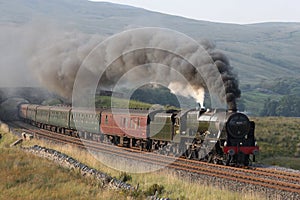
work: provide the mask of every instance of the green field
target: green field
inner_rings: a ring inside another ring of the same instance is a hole
[[[257,141],[260,148],[260,154],[258,157],[259,162],[266,164],[278,165],[282,166],[289,167],[296,169],[300,169],[300,150],[297,146],[300,142],[300,118],[276,117],[258,117],[253,119],[256,123],[256,128],[255,132]]]
[[[120,98],[116,98],[108,96],[96,96],[95,99],[95,106],[98,107],[104,107],[108,108],[112,107],[123,108],[139,108],[144,109],[151,108],[152,105],[148,103],[144,103],[139,101],[131,100],[129,102],[125,99]]]

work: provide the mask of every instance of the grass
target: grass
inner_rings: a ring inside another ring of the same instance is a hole
[[[173,199],[223,199],[221,200],[242,199],[250,200],[257,199],[262,199],[260,196],[252,193],[243,193],[231,192],[227,190],[218,188],[211,186],[205,186],[200,183],[192,183],[186,180],[180,179],[174,174],[166,170],[163,170],[151,173],[137,174],[127,174],[128,183],[135,185],[140,184],[140,191],[130,194],[127,192],[106,190],[100,187],[94,180],[83,178],[76,172],[64,169],[44,159],[39,158],[23,152],[17,148],[8,148],[10,143],[16,139],[12,134],[2,133],[3,137],[0,141],[0,179],[2,180],[0,186],[0,199],[94,199],[145,199],[146,197],[141,191],[148,191],[156,184],[163,189],[161,196]],[[116,177],[124,176],[124,173],[110,168],[102,164],[87,152],[68,145],[57,145],[41,141],[33,140],[22,144],[27,145],[37,144],[58,150],[65,153],[90,166]]]
[[[134,174],[133,177],[134,182],[138,182],[146,189],[150,188],[154,183],[158,183],[160,185],[164,186],[164,191],[162,196],[168,197],[172,199],[192,199],[190,200],[199,199],[207,200],[216,199],[248,199],[264,199],[258,195],[252,194],[250,193],[240,194],[236,192],[231,192],[225,189],[221,189],[216,187],[203,185],[201,182],[194,182],[192,183],[188,181],[183,179],[179,179],[177,175],[169,171],[162,170],[158,172],[147,174],[142,175]]]
[[[117,192],[115,193],[102,188],[92,179],[83,178],[77,173],[64,169],[49,161],[48,160],[39,158],[26,153],[17,148],[8,148],[9,144],[15,139],[17,139],[10,134],[2,133],[3,137],[0,141],[0,181],[1,179],[0,188],[0,199],[35,199],[104,199],[126,199],[125,195]]]
[[[271,157],[263,159],[263,163],[267,163],[273,165],[282,166],[294,169],[300,169],[300,158],[289,157],[275,156],[276,157]]]
[[[125,99],[118,98],[107,96],[96,96],[95,101],[96,108],[97,107],[104,107],[111,108],[109,107],[126,108],[151,108],[152,106],[152,104],[145,103],[133,100],[130,100],[128,105],[128,101]]]
[[[129,100],[129,104],[128,105],[128,100],[120,98],[113,97],[107,96],[96,96],[95,99],[95,106],[101,108],[99,107],[104,107],[108,108],[112,107],[119,108],[141,109],[151,109],[149,108],[158,109],[162,109],[160,108],[167,110],[173,109],[178,110],[178,108],[173,106],[168,105],[162,106],[156,104],[152,104],[146,103],[140,101],[134,100]]]
[[[260,155],[258,156],[258,160],[263,163],[268,164],[272,164],[279,165],[285,167],[290,167],[296,169],[300,169],[300,158],[296,156],[300,150],[297,146],[300,142],[300,118],[276,117],[257,117],[252,119],[256,122],[256,128],[255,132],[257,141],[260,148]]]

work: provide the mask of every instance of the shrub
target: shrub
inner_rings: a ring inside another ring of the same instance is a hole
[[[150,186],[146,192],[145,190],[145,194],[148,196],[151,196],[156,194],[157,191],[158,194],[162,194],[164,191],[164,186],[158,184],[154,184]]]
[[[132,180],[132,176],[130,175],[125,172],[121,172],[121,174],[120,174],[118,179],[121,181],[125,182],[130,181]]]

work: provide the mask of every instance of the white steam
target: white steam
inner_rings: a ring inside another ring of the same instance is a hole
[[[203,87],[198,88],[197,90],[193,89],[193,87],[189,85],[185,86],[178,82],[171,82],[168,86],[172,93],[176,94],[180,94],[187,97],[191,97],[195,99],[196,100],[202,105],[200,106],[204,106],[203,104],[205,95],[205,91]]]

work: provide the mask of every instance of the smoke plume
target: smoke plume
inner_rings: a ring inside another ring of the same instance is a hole
[[[236,109],[236,105],[235,101],[240,95],[240,91],[238,88],[238,82],[226,56],[216,50],[214,45],[207,41],[201,41],[201,47],[185,38],[177,37],[170,37],[169,31],[149,31],[149,29],[134,31],[125,33],[111,39],[107,42],[103,44],[101,49],[95,47],[106,38],[100,35],[92,35],[81,33],[77,31],[64,31],[60,30],[56,27],[50,26],[47,28],[31,24],[28,33],[22,36],[26,42],[26,57],[29,58],[26,62],[41,84],[50,90],[68,99],[71,99],[75,77],[81,65],[87,79],[94,76],[100,71],[104,71],[98,85],[103,88],[113,88],[116,83],[126,74],[124,84],[130,85],[133,84],[146,75],[152,82],[163,81],[174,93],[191,96],[203,104],[204,95],[204,91],[211,93],[217,94],[221,102],[227,102],[229,109]],[[158,63],[165,67],[157,67]],[[138,66],[140,70],[132,70]],[[221,81],[216,81],[219,76]]]
[[[189,95],[193,97],[201,103],[203,103],[204,95],[203,91],[206,90],[210,93],[217,95],[221,102],[227,102],[229,109],[236,110],[236,105],[235,101],[240,95],[240,91],[238,88],[238,82],[226,56],[216,50],[214,45],[207,41],[201,41],[201,45],[199,45],[189,38],[168,30],[146,28],[125,32],[107,40],[94,50],[87,58],[83,66],[85,73],[96,74],[103,72],[100,82],[100,86],[105,87],[111,87],[117,84],[120,79],[126,75],[125,81],[121,84],[133,84],[143,79],[147,79],[164,85],[168,85],[174,93],[186,95],[189,91]],[[132,70],[138,66],[140,70]],[[168,67],[158,67],[158,64]]]

